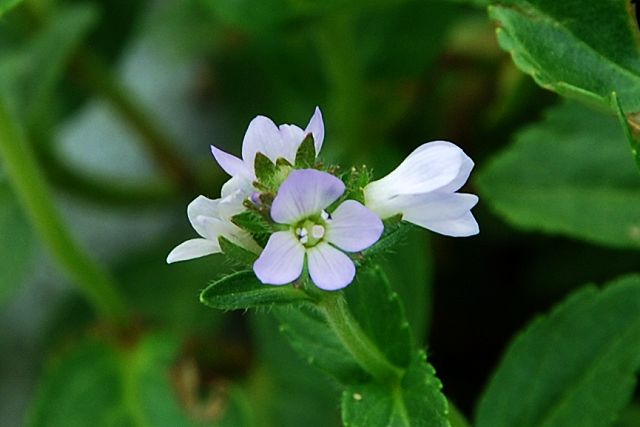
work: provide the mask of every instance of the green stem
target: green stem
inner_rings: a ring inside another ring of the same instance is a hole
[[[367,337],[351,314],[346,303],[340,294],[326,294],[319,303],[319,306],[326,318],[328,323],[343,345],[355,359],[361,367],[374,377],[378,381],[387,383],[399,380],[403,373],[402,369],[395,366],[385,357],[374,343]]]
[[[36,161],[32,148],[25,139],[8,107],[4,98],[0,98],[0,155],[3,160],[4,169],[10,179],[27,215],[43,241],[49,248],[53,255],[100,314],[110,319],[121,321],[126,318],[127,312],[125,301],[117,291],[116,287],[110,276],[82,251],[73,240],[55,208],[50,192]]]

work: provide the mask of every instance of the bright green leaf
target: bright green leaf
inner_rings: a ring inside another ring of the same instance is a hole
[[[210,284],[200,295],[200,301],[210,307],[224,310],[245,309],[278,304],[288,304],[304,302],[311,299],[308,294],[292,285],[278,286],[266,285],[260,282],[252,271],[242,271],[230,274]]]
[[[514,144],[507,148],[481,170],[477,183],[484,200],[489,202],[497,212],[515,225],[527,229],[563,234],[601,244],[615,247],[640,248],[640,176],[634,166],[616,118],[593,111],[573,103],[566,103],[550,110],[543,121],[524,130],[517,136]]]
[[[70,350],[49,368],[38,391],[27,425],[33,427],[56,427],[83,426],[108,427],[117,426],[156,427],[169,426],[173,427],[202,425],[190,420],[177,401],[176,392],[171,386],[169,372],[176,355],[176,344],[167,337],[153,336],[132,346],[128,345],[119,348],[104,342],[92,341],[83,343]]]
[[[532,76],[541,86],[564,95],[572,96],[599,103],[606,108],[610,108],[609,97],[612,92],[617,92],[625,111],[634,112],[640,111],[640,36],[630,2],[625,0],[599,1],[568,0],[501,0],[492,2],[489,11],[491,18],[496,22],[498,39],[501,46],[511,53],[514,61],[519,68]]]
[[[34,243],[33,235],[28,222],[24,216],[16,198],[7,184],[0,175],[0,237],[0,274],[0,305],[18,289],[26,274],[30,264]]]
[[[401,427],[449,427],[447,401],[441,391],[442,385],[435,375],[433,367],[426,362],[426,356],[423,352],[419,352],[406,372],[400,384],[392,386],[374,383],[349,386],[343,394],[342,404],[343,422],[346,427],[384,427],[388,426]]]
[[[575,293],[546,316],[537,319],[511,344],[492,379],[479,405],[476,426],[481,427],[603,427],[611,425],[620,411],[629,401],[635,386],[635,375],[640,367],[640,276],[630,276],[611,283],[601,291],[589,286]]]
[[[350,384],[363,381],[368,377],[348,351],[344,347],[337,337],[327,324],[324,316],[312,307],[303,306],[297,309],[274,307],[273,312],[281,325],[280,330],[288,339],[293,348],[310,364],[328,373],[343,383]]]
[[[387,276],[380,267],[376,266],[359,272],[356,281],[343,291],[351,312],[363,331],[381,351],[392,364],[401,367],[406,367],[411,361],[413,343],[410,328],[405,315],[404,308],[397,293],[392,290]]]
[[[0,0],[0,16],[7,12],[11,9],[19,4],[22,0]]]

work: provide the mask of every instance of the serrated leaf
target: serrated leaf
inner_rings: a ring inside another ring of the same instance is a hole
[[[110,426],[195,426],[205,424],[192,421],[179,405],[169,380],[169,370],[174,360],[176,351],[175,343],[166,337],[148,337],[134,346],[119,348],[105,342],[91,341],[84,342],[69,351],[49,369],[39,389],[27,423],[29,427]]]
[[[323,315],[311,307],[304,306],[297,309],[275,307],[272,311],[280,323],[281,332],[285,335],[294,349],[311,365],[328,373],[342,383],[349,384],[361,382],[367,379],[368,375],[360,367],[354,358],[343,346],[326,322]]]
[[[636,21],[631,12],[630,1],[594,1],[570,0],[558,1],[536,0],[501,0],[492,2],[488,12],[498,26],[497,35],[501,46],[511,54],[516,65],[523,71],[531,75],[543,87],[567,95],[598,103],[605,108],[611,107],[608,101],[611,92],[617,92],[625,111],[640,111],[640,40]]]
[[[640,177],[629,154],[617,118],[590,110],[575,103],[566,103],[549,110],[544,121],[527,128],[517,135],[515,143],[500,153],[480,171],[477,182],[481,194],[497,212],[514,225],[522,228],[562,234],[613,247],[640,248]]]
[[[259,182],[267,186],[272,182],[275,175],[277,171],[276,164],[263,154],[258,152],[255,157],[254,164],[254,168],[256,177]]]
[[[435,370],[426,361],[426,357],[423,352],[419,352],[412,362],[399,385],[388,385],[376,383],[372,383],[349,386],[343,394],[342,405],[342,414],[343,422],[346,427],[384,427],[388,426],[401,427],[449,427],[447,403],[446,399],[441,392],[442,385],[435,375]]]
[[[611,283],[601,290],[589,286],[576,292],[546,316],[537,319],[511,344],[486,390],[478,408],[476,426],[481,427],[603,427],[611,425],[620,411],[629,401],[635,386],[635,375],[640,367],[640,276],[630,276]]]
[[[295,159],[295,166],[300,169],[309,168],[315,165],[316,156],[315,145],[313,136],[310,132],[309,134],[307,134],[298,148]]]
[[[20,287],[28,270],[34,249],[34,237],[28,222],[25,218],[16,198],[6,182],[0,177],[0,233],[2,237],[0,245],[0,306]]]
[[[218,241],[222,251],[224,255],[228,257],[242,265],[250,267],[257,260],[258,256],[254,253],[230,241],[223,236],[219,236]]]
[[[391,363],[399,367],[405,367],[410,363],[414,348],[410,328],[404,312],[404,308],[397,293],[392,290],[386,275],[380,267],[376,266],[358,273],[356,281],[343,291],[350,310],[362,330],[381,351]]]
[[[308,294],[292,285],[276,286],[263,284],[256,277],[253,271],[243,271],[230,274],[210,284],[200,295],[200,301],[210,307],[225,310],[245,309],[280,304],[292,304],[312,300]]]

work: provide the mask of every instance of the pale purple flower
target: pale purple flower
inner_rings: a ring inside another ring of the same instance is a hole
[[[230,221],[231,216],[240,213],[243,209],[240,197],[240,193],[236,192],[224,198],[212,200],[200,195],[187,206],[187,215],[194,229],[201,237],[188,240],[174,248],[167,257],[167,263],[187,260],[221,252],[218,239],[221,235],[234,243],[256,253],[260,252],[260,248],[246,231],[242,230]]]
[[[317,106],[305,130],[295,125],[285,124],[278,126],[270,119],[264,116],[257,116],[250,123],[244,137],[242,145],[242,159],[227,153],[212,145],[211,150],[214,157],[222,169],[232,177],[224,186],[221,192],[223,197],[235,191],[240,190],[247,196],[252,192],[252,183],[256,178],[254,168],[254,163],[257,152],[261,153],[274,162],[279,158],[283,158],[294,164],[297,151],[307,134],[313,134],[316,156],[320,151],[324,138],[324,125],[320,109]]]
[[[399,214],[407,221],[444,235],[460,237],[473,235],[479,233],[479,227],[470,210],[478,201],[478,197],[472,194],[456,193],[466,182],[474,165],[473,161],[456,145],[445,141],[434,141],[422,145],[415,150],[393,171],[381,179],[370,183],[364,189],[365,205],[384,219]]]
[[[355,200],[345,200],[331,214],[325,210],[345,192],[345,186],[341,180],[330,174],[313,169],[293,170],[280,187],[271,207],[271,217],[275,223],[286,225],[286,229],[272,234],[259,258],[254,264],[254,271],[259,280],[266,284],[281,285],[293,282],[301,275],[306,257],[309,274],[315,285],[324,290],[335,290],[343,288],[353,281],[355,274],[355,264],[344,252],[356,252],[361,251],[374,244],[379,238],[383,230],[383,224],[377,215]]]

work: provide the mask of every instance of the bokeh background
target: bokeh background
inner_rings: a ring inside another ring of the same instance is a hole
[[[122,389],[121,370],[149,400],[138,404],[166,420],[180,413],[198,425],[339,426],[338,388],[291,351],[268,312],[220,313],[202,306],[197,293],[211,280],[235,268],[218,255],[167,267],[165,257],[175,245],[195,235],[186,218],[186,204],[200,193],[215,199],[226,177],[208,152],[211,143],[238,155],[246,126],[256,114],[268,115],[277,123],[305,125],[317,104],[324,113],[326,133],[323,155],[328,162],[342,165],[367,164],[381,177],[421,143],[441,139],[457,143],[477,164],[465,191],[481,195],[475,213],[482,232],[473,238],[455,239],[416,230],[385,263],[448,396],[468,417],[509,339],[532,318],[584,283],[605,281],[638,268],[637,252],[603,247],[557,235],[520,231],[496,214],[475,184],[475,176],[494,155],[511,142],[517,130],[541,119],[544,110],[560,101],[515,68],[510,57],[499,48],[482,2],[378,0],[359,2],[296,0],[106,0],[94,1],[26,0],[0,19],[0,80],[9,92],[65,223],[84,250],[112,273],[136,315],[129,334],[116,342],[43,245],[29,223],[0,168],[0,425],[57,425],[41,413],[75,414],[69,408],[101,414],[116,425],[125,425],[128,398]],[[38,399],[47,390],[58,390],[63,397],[52,403]],[[73,384],[58,384],[64,376],[75,378]]]

